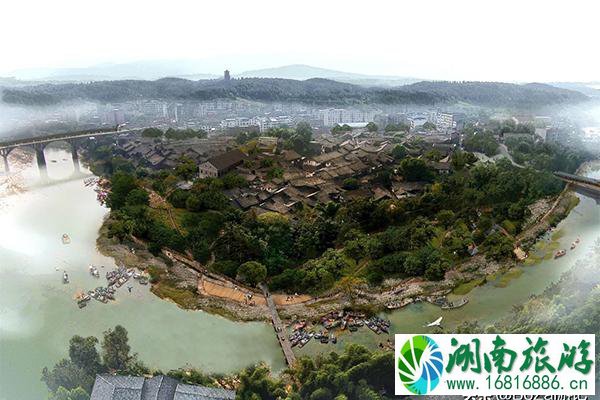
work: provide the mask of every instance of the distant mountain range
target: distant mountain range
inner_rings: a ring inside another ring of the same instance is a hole
[[[181,78],[193,80],[218,79],[223,75],[203,72],[210,68],[211,63],[206,64],[202,61],[182,60],[173,60],[171,61],[144,61],[120,64],[102,64],[94,66],[81,68],[33,69],[20,70],[13,73],[14,77],[22,84],[29,80],[55,82],[81,82],[130,79],[147,80],[154,80],[169,77]],[[254,70],[238,73],[232,71],[232,77],[259,78],[275,78],[301,80],[305,80],[313,78],[321,78],[363,85],[384,86],[398,86],[419,81],[421,79],[390,76],[379,76],[345,72],[299,64],[294,64],[280,67]]]
[[[346,72],[322,68],[301,64],[295,64],[284,66],[257,70],[247,71],[238,75],[242,77],[269,78],[276,78],[300,80],[305,80],[315,78],[320,78],[361,85],[384,86],[399,86],[417,82],[423,79],[392,76],[388,76],[370,75]]]
[[[549,83],[553,86],[560,88],[572,90],[580,92],[594,98],[600,98],[600,81],[596,82],[555,82]]]
[[[193,80],[206,80],[222,78],[222,73],[215,74],[206,71],[215,71],[222,65],[226,66],[244,63],[244,59],[210,59],[208,60],[151,60],[117,64],[107,63],[88,67],[76,68],[60,68],[26,69],[15,71],[10,78],[0,78],[0,86],[16,87],[46,83],[68,83],[116,80],[156,80],[169,77]],[[242,72],[231,71],[231,76],[235,78],[276,78],[283,79],[304,80],[319,78],[369,87],[396,87],[419,82],[425,80],[420,78],[380,75],[372,75],[357,73],[345,72],[302,64],[293,64],[273,68],[255,69]],[[578,91],[592,97],[600,97],[600,82],[551,82],[550,85],[560,88]]]
[[[130,79],[147,80],[154,80],[166,77],[186,77],[190,79],[213,79],[221,76],[203,72],[203,62],[188,60],[181,60],[157,61],[149,60],[136,62],[118,64],[108,63],[93,66],[77,68],[46,68],[26,69],[14,71],[12,75],[19,80],[24,81],[29,80],[59,82],[81,82]]]
[[[193,100],[198,101],[218,99],[243,99],[265,102],[295,102],[313,105],[323,105],[340,106],[354,104],[412,104],[431,105],[450,104],[459,102],[492,107],[533,108],[559,104],[569,104],[587,101],[589,97],[579,92],[536,83],[521,85],[508,83],[486,82],[421,82],[392,88],[368,87],[319,78],[300,80],[273,78],[247,78],[228,81],[217,79],[195,81],[178,78],[165,78],[153,81],[134,80],[102,81],[83,83],[48,84],[4,89],[1,97],[6,103],[29,105],[48,105],[72,101],[119,102],[142,98],[180,101]]]

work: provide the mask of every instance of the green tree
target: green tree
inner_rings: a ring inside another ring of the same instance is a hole
[[[457,151],[452,154],[451,161],[452,166],[457,170],[462,170],[465,166],[475,164],[478,160],[476,156],[473,153],[460,151]]]
[[[104,332],[104,335],[102,345],[102,358],[105,366],[110,369],[120,371],[125,370],[132,359],[130,352],[130,347],[128,343],[128,334],[126,329],[120,325],[117,325],[114,329],[110,329]]]
[[[391,153],[393,158],[396,160],[400,160],[406,157],[408,153],[407,148],[400,144],[398,144],[393,148]]]
[[[331,129],[331,133],[335,135],[337,134],[341,134],[352,131],[352,127],[351,127],[347,124],[345,124],[341,125],[337,124]]]
[[[50,394],[48,400],[89,400],[90,396],[83,388],[79,387],[69,390],[61,386],[56,392]]]
[[[486,253],[486,257],[496,260],[501,260],[512,256],[514,247],[513,240],[498,232],[496,232],[487,236],[483,243],[484,248]]]
[[[499,144],[491,134],[483,132],[478,132],[466,135],[465,139],[463,141],[463,146],[467,151],[474,152],[481,152],[485,154],[490,157],[496,154],[498,150]]]
[[[285,145],[286,148],[290,148],[302,155],[310,155],[311,152],[309,143],[311,142],[313,136],[313,132],[312,128],[308,123],[304,122],[300,122],[286,140]]]
[[[243,370],[239,377],[240,384],[237,390],[237,394],[236,398],[239,400],[273,400],[286,398],[287,396],[283,382],[279,380],[271,378],[269,369],[265,364],[260,364],[255,366],[250,367]]]
[[[402,131],[403,132],[407,132],[410,130],[410,126],[407,124],[402,122],[397,124],[392,123],[388,124],[384,129],[386,133],[398,132]]]
[[[127,195],[133,190],[137,188],[136,180],[132,175],[122,172],[116,172],[111,179],[111,190],[107,199],[107,204],[111,209],[116,210],[124,206],[126,202]]]
[[[210,269],[215,272],[221,274],[225,275],[231,278],[236,278],[237,273],[239,265],[237,262],[229,260],[224,260],[220,261],[217,261],[211,264],[210,265]]]
[[[96,344],[98,343],[98,339],[92,336],[88,337],[83,337],[76,335],[70,339],[69,348],[69,356],[72,362],[78,367],[85,371],[89,375],[94,376],[102,370],[100,356],[96,348]]]
[[[412,158],[406,158],[401,161],[400,166],[400,170],[404,178],[408,181],[429,181],[433,180],[433,173],[427,165],[422,159]]]
[[[62,359],[50,370],[45,367],[42,372],[42,380],[51,392],[55,392],[61,387],[69,390],[81,387],[91,390],[94,381],[94,377],[89,375],[82,369],[77,366],[70,360],[66,359]]]
[[[426,131],[434,131],[437,129],[436,125],[428,121],[429,122],[425,122],[422,126],[422,129]]]
[[[276,161],[272,158],[262,158],[264,159],[260,160],[260,166],[263,168],[269,168],[274,166],[275,162]]]
[[[369,122],[366,126],[367,131],[373,133],[378,131],[379,128],[378,128],[377,124],[373,122]]]
[[[175,174],[185,180],[190,180],[194,178],[198,173],[198,168],[196,164],[193,160],[188,157],[181,157],[175,169]]]
[[[353,190],[358,189],[359,185],[359,181],[355,178],[351,177],[350,178],[346,178],[343,182],[343,188],[347,190]]]
[[[157,128],[152,127],[148,128],[147,128],[142,131],[142,136],[144,137],[151,138],[155,138],[162,137],[163,135],[163,131]]]
[[[240,265],[237,271],[236,279],[248,284],[254,286],[261,282],[265,280],[267,276],[267,268],[262,264],[258,262],[254,261],[249,261]]]
[[[147,206],[149,203],[149,196],[146,190],[140,188],[136,188],[128,193],[125,199],[125,204],[128,206]]]

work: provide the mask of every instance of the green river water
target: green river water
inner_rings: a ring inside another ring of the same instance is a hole
[[[108,210],[97,203],[94,190],[84,187],[83,178],[41,187],[32,187],[24,193],[0,197],[0,400],[41,400],[47,397],[45,386],[40,380],[41,370],[66,356],[68,341],[73,334],[101,336],[103,331],[118,324],[124,325],[129,333],[131,347],[147,365],[166,370],[191,364],[209,372],[230,372],[259,361],[266,361],[276,372],[284,368],[284,360],[270,325],[263,323],[238,323],[200,311],[185,311],[152,295],[146,287],[133,282],[132,294],[124,288],[118,289],[116,302],[104,304],[93,301],[83,310],[77,308],[73,296],[78,289],[88,290],[103,284],[89,275],[87,266],[91,264],[114,268],[113,260],[100,255],[95,248],[97,232]],[[561,259],[544,261],[533,266],[523,267],[524,274],[504,288],[498,288],[492,282],[469,292],[470,303],[457,310],[445,311],[428,304],[416,304],[387,315],[392,321],[392,332],[420,332],[425,324],[443,315],[445,326],[452,326],[466,320],[475,319],[484,324],[506,315],[514,305],[523,302],[531,294],[540,292],[578,259],[584,259],[586,249],[600,237],[600,208],[593,200],[583,197],[579,205],[559,226],[561,247],[567,247],[578,235],[582,240],[581,246]],[[298,354],[310,354],[341,347],[349,341],[371,345],[387,339],[364,329],[349,336],[341,336],[336,346],[310,342]],[[54,179],[67,178],[72,172],[70,154],[63,151],[47,149],[48,175]],[[34,181],[38,171],[32,167],[22,172],[25,181]],[[68,272],[71,282],[65,286],[61,281],[63,269]],[[62,233],[68,233],[73,241],[65,246],[61,241]]]

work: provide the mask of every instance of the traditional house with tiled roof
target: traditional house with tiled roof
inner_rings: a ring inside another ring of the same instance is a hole
[[[242,164],[246,156],[242,151],[235,149],[218,155],[207,160],[207,161],[199,165],[199,174],[200,178],[216,177],[220,177],[230,171],[237,166]]]
[[[201,386],[183,384],[172,378],[161,375],[150,378],[131,376],[124,376],[103,374],[97,375],[90,398],[90,400],[235,400],[235,391],[217,388],[212,388]]]

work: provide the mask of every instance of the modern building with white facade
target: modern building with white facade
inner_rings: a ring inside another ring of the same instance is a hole
[[[322,117],[323,125],[327,127],[332,127],[338,124],[365,122],[373,122],[375,115],[375,111],[365,111],[353,109],[335,109],[330,109],[319,110]]]

